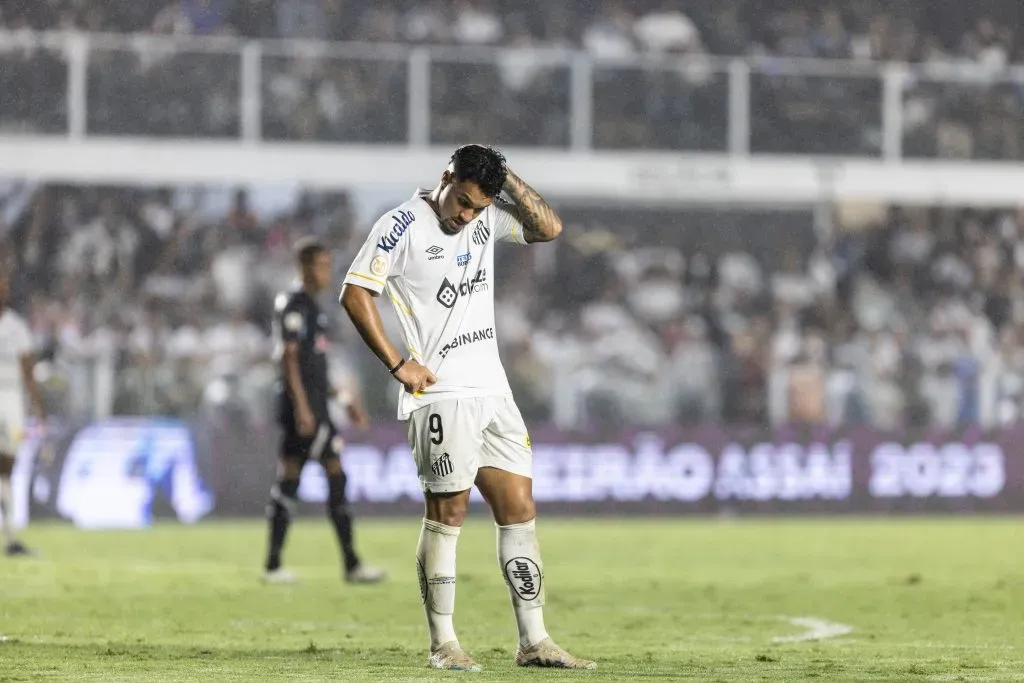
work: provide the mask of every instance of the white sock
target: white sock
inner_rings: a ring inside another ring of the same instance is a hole
[[[13,542],[14,538],[14,522],[13,491],[10,477],[2,477],[0,480],[0,534],[5,544]]]
[[[543,618],[543,607],[545,599],[542,564],[534,519],[523,523],[497,527],[498,560],[508,587],[518,627],[521,647],[527,648],[548,637]]]
[[[453,624],[456,583],[456,558],[457,542],[461,529],[430,520],[424,519],[417,550],[417,566],[422,598],[426,612],[432,652],[446,642],[457,640]]]

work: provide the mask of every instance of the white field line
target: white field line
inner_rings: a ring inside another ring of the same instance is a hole
[[[822,640],[839,637],[850,633],[854,630],[852,626],[811,617],[780,617],[795,626],[805,628],[806,632],[788,636],[777,636],[771,640],[775,643],[792,643]]]

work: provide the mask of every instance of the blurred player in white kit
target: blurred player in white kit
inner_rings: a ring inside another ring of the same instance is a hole
[[[20,442],[24,435],[27,395],[39,424],[44,422],[44,413],[41,395],[34,379],[34,357],[31,333],[23,318],[7,306],[8,286],[5,276],[0,273],[0,535],[6,556],[19,556],[32,554],[15,536],[13,497],[11,478]]]
[[[408,435],[425,498],[425,512],[417,552],[417,566],[430,637],[429,666],[440,669],[477,670],[481,668],[462,650],[453,626],[456,580],[456,545],[467,510],[471,488],[475,483],[490,507],[497,526],[498,559],[510,596],[520,636],[515,663],[526,666],[590,669],[596,664],[569,654],[549,637],[544,624],[545,583],[535,525],[536,510],[532,492],[532,452],[527,429],[514,401],[498,352],[495,332],[493,251],[497,242],[524,244],[554,240],[561,232],[561,220],[539,194],[506,167],[504,156],[492,148],[469,144],[456,150],[434,190],[419,190],[411,199],[379,218],[345,278],[341,302],[366,343],[401,385],[398,418],[408,420]],[[385,291],[399,320],[409,357],[399,352],[385,334],[374,297]],[[497,198],[503,190],[514,203]]]

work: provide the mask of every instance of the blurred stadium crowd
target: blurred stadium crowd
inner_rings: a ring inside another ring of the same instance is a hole
[[[67,65],[63,46],[40,46],[27,35],[29,30],[125,33],[95,41],[90,50],[87,82],[88,130],[92,133],[236,138],[241,130],[242,63],[240,42],[191,43],[188,38],[210,36],[293,40],[266,44],[260,57],[261,129],[267,139],[363,142],[405,142],[411,71],[404,55],[388,45],[524,48],[516,52],[477,52],[471,63],[450,50],[433,50],[430,65],[431,139],[440,143],[482,138],[502,144],[564,146],[570,142],[570,59],[540,48],[580,50],[597,59],[592,75],[593,143],[596,147],[720,150],[727,146],[729,67],[716,56],[750,58],[750,149],[755,152],[880,155],[883,142],[881,61],[912,62],[902,90],[902,148],[907,156],[1024,159],[1022,88],[1007,68],[1024,61],[1024,44],[1012,27],[1023,25],[1024,11],[1013,1],[898,3],[867,0],[822,3],[799,0],[663,2],[659,0],[570,0],[555,3],[536,0],[381,1],[343,0],[6,0],[0,3],[0,26],[10,32],[0,40],[0,88],[0,127],[5,130],[64,131],[67,127]],[[862,65],[839,73],[821,65],[792,68],[791,58],[846,59]],[[330,50],[317,41],[359,41],[361,51]],[[683,55],[684,63],[650,59]]]
[[[593,146],[603,148],[725,150],[730,93],[728,57],[747,57],[750,68],[750,149],[754,152],[879,155],[883,136],[881,61],[910,61],[902,96],[902,147],[907,156],[1007,159],[1024,158],[1024,88],[1012,66],[1024,62],[1024,43],[1012,28],[1024,24],[1024,7],[1008,0],[927,2],[754,0],[700,1],[381,0],[0,0],[0,132],[66,132],[68,124],[68,33],[90,31],[86,95],[88,134],[223,137],[241,134],[242,46],[230,37],[260,38],[261,134],[267,139],[344,142],[405,142],[411,67],[405,45],[430,45],[430,141],[488,140],[501,145],[567,146],[570,139],[571,52],[593,56]],[[841,206],[828,221],[806,211],[599,209],[558,204],[567,224],[566,237],[554,246],[501,252],[497,278],[499,338],[518,399],[527,418],[572,426],[712,421],[994,425],[1019,420],[1024,402],[1024,212]],[[0,257],[14,277],[15,304],[26,311],[46,363],[41,368],[52,396],[70,418],[126,413],[186,415],[201,405],[220,406],[251,420],[268,420],[270,301],[292,279],[290,244],[299,234],[318,233],[333,247],[340,274],[367,230],[347,194],[299,194],[272,211],[256,209],[245,191],[100,188],[7,183],[0,188]],[[390,417],[395,387],[363,350],[347,321],[336,318],[339,380],[359,384],[374,414]],[[841,75],[807,58],[854,60]],[[480,54],[466,62],[466,48],[527,48]],[[358,52],[316,41],[359,41]],[[32,31],[57,31],[55,42],[40,42]]]
[[[586,208],[561,205],[567,225],[564,239],[552,246],[500,250],[495,282],[503,357],[523,412],[531,421],[555,421],[564,426],[688,423],[703,421],[901,425],[1003,424],[1019,420],[1024,402],[1024,212],[839,206],[830,229],[816,228],[811,212]],[[4,213],[11,221],[0,250],[14,279],[15,302],[26,312],[45,361],[43,375],[66,415],[86,417],[114,413],[188,415],[201,405],[239,411],[245,420],[267,420],[274,371],[269,362],[269,316],[273,294],[294,278],[289,243],[301,233],[321,234],[334,248],[339,276],[365,236],[346,194],[301,195],[282,209],[257,216],[245,193],[13,186],[6,187]],[[334,352],[339,384],[359,386],[377,417],[391,419],[396,389],[333,304],[324,302],[333,315],[339,343]]]
[[[864,0],[824,3],[791,0],[732,0],[728,2],[653,0],[572,0],[560,3],[525,0],[459,0],[455,2],[398,0],[371,3],[357,0],[4,0],[0,5],[5,27],[14,30],[23,28],[200,35],[235,35],[245,37],[353,41],[500,44],[530,43],[581,46],[598,53],[617,54],[637,50],[738,55],[768,51],[789,56],[907,60],[934,58],[936,51],[996,61],[996,56],[980,54],[1000,50],[1002,63],[1022,56],[1011,27],[1022,11],[1012,2],[985,0],[969,4],[941,0],[925,5]]]

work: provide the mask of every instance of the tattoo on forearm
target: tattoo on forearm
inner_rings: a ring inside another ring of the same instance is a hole
[[[561,230],[561,221],[555,212],[539,194],[524,181],[509,170],[505,188],[506,192],[516,204],[519,211],[519,216],[524,228],[525,235],[530,242],[553,240]]]

